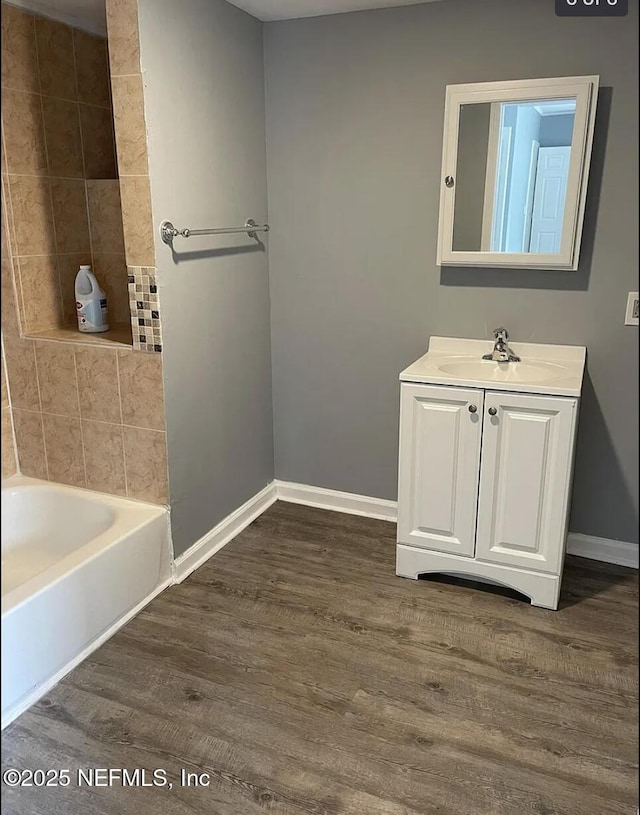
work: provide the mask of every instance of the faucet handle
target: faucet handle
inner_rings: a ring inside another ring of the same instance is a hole
[[[502,327],[494,329],[494,339],[500,339],[504,341],[508,340],[508,332],[506,328]]]

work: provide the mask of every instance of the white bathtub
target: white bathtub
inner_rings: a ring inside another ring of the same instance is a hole
[[[2,728],[43,695],[68,672],[170,583],[171,565],[168,511],[163,507],[23,477],[14,477],[2,483]]]

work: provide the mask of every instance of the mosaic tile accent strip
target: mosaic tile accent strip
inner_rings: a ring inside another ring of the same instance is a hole
[[[134,349],[147,352],[156,353],[162,353],[162,340],[160,306],[155,267],[128,267],[128,268],[128,287]]]

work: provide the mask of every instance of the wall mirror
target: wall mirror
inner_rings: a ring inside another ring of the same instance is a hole
[[[437,261],[439,265],[577,270],[578,264],[599,81],[597,75],[533,80],[482,83],[447,86],[446,97]]]

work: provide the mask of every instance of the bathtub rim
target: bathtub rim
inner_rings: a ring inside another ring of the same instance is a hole
[[[165,516],[168,531],[169,551],[166,553],[170,563],[173,561],[169,512],[169,507],[138,500],[45,480],[19,475],[15,475],[1,481],[1,491],[17,488],[47,488],[74,494],[80,493],[83,498],[99,503],[105,503],[113,509],[116,516],[112,525],[105,531],[66,555],[58,561],[1,596],[1,614],[2,618],[51,586],[61,581],[67,575],[81,567],[84,563],[94,560],[102,552],[122,542],[154,519]]]

